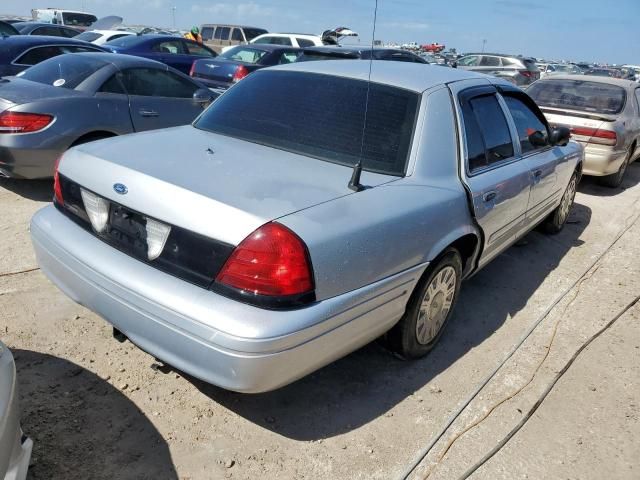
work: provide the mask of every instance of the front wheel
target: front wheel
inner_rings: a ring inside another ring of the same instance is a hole
[[[559,233],[563,228],[568,218],[571,208],[573,205],[575,197],[577,185],[577,174],[574,172],[564,193],[559,206],[548,216],[543,225],[544,229],[547,233],[554,234]]]
[[[387,342],[390,349],[405,359],[412,359],[424,356],[433,348],[443,333],[445,325],[451,316],[460,288],[462,276],[462,260],[457,250],[450,249],[431,265],[417,286],[412,294],[403,317],[387,334]]]

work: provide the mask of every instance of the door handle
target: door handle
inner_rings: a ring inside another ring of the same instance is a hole
[[[157,117],[159,116],[158,112],[151,110],[144,109],[140,109],[139,112],[140,115],[144,117]]]
[[[540,182],[542,175],[542,170],[535,170],[533,173],[534,179],[534,183],[536,183],[536,184]]]
[[[490,202],[496,199],[497,195],[497,191],[490,191],[483,194],[482,198],[484,202]]]

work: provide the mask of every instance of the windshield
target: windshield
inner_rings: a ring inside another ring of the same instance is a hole
[[[39,83],[46,84],[68,89],[74,89],[88,77],[109,63],[97,58],[91,58],[91,55],[73,54],[65,54],[44,61],[27,69],[18,75],[20,78]]]
[[[96,22],[97,18],[96,16],[88,14],[67,12],[62,12],[63,25],[78,26],[87,27]]]
[[[533,84],[527,89],[527,93],[541,106],[556,107],[605,114],[616,114],[622,111],[626,100],[626,93],[624,89],[618,86],[604,83],[578,80],[543,80]]]
[[[268,52],[260,49],[250,48],[239,46],[240,47],[235,47],[219,55],[219,58],[238,61],[254,64],[259,62]]]
[[[247,41],[249,41],[258,36],[261,35],[268,33],[267,30],[255,28],[243,28],[244,33]]]
[[[398,176],[404,176],[420,94],[391,86],[372,83],[370,88],[366,130],[362,141],[367,90],[367,81],[303,72],[263,71],[252,74],[222,96],[203,114],[194,125],[198,128],[339,164],[353,166],[358,162],[363,143],[363,169]]]
[[[89,32],[84,32],[76,36],[75,35],[75,39],[82,40],[88,42],[92,42],[99,38],[103,36],[104,35],[91,31]]]
[[[10,24],[3,21],[0,21],[0,36],[7,36],[16,35],[20,33],[12,26]]]

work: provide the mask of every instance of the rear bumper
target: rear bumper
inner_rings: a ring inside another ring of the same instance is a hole
[[[0,359],[0,478],[4,480],[24,480],[27,474],[33,442],[27,437],[23,436],[20,426],[20,409],[18,403],[17,386],[14,362],[10,352],[6,349]]]
[[[602,145],[585,144],[585,158],[583,168],[583,174],[593,176],[604,176],[614,174],[618,171],[625,160],[628,152],[614,149],[616,148]]]
[[[242,392],[264,392],[285,385],[359,348],[387,331],[403,314],[409,295],[427,265],[423,265],[352,292],[317,303],[303,309],[287,311],[270,311],[243,304],[187,283],[140,262],[105,244],[72,222],[50,205],[35,214],[31,223],[31,235],[38,262],[45,274],[72,299],[100,315],[148,353],[193,376],[227,389]]]
[[[32,148],[24,143],[28,142],[23,138],[19,138],[10,140],[16,146],[6,145],[0,145],[0,175],[13,178],[24,179],[48,178],[53,176],[54,163],[63,151],[56,148]],[[38,140],[31,137],[28,141],[32,141],[35,146]],[[6,138],[4,143],[9,143]]]

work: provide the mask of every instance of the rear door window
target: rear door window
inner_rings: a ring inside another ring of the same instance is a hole
[[[497,67],[501,66],[500,58],[499,57],[491,56],[482,56],[480,63],[480,66],[487,67]]]
[[[491,166],[514,156],[513,143],[506,118],[495,94],[485,94],[470,99],[461,103],[468,154],[469,171],[473,172],[485,167]]]
[[[301,38],[296,37],[296,40],[300,48],[311,47],[315,45],[316,44],[312,41],[307,39]]]
[[[34,65],[39,63],[47,59],[54,57],[63,53],[59,46],[44,46],[34,48],[25,53],[14,62],[15,64],[24,65]]]
[[[201,31],[201,35],[203,40],[206,41],[210,40],[213,38],[213,34],[215,27],[203,27]]]
[[[234,41],[238,41],[243,42],[244,40],[242,33],[242,30],[239,28],[234,28],[232,32],[231,40],[232,39]]]
[[[218,28],[216,32],[217,35],[219,29],[220,33],[219,39],[224,41],[229,40],[230,32],[230,27],[218,27]]]
[[[153,46],[152,50],[156,52],[167,54],[181,54],[186,53],[183,45],[182,41],[178,40],[174,40],[168,41],[161,42]]]
[[[124,86],[129,95],[182,98],[192,98],[194,93],[199,88],[195,84],[169,71],[145,68],[131,68],[123,71],[121,78]]]
[[[511,95],[507,95],[504,99],[508,107],[517,129],[522,153],[525,154],[549,146],[548,141],[548,131],[546,126],[531,109],[521,100]],[[539,136],[539,143],[533,140],[534,135]]]

